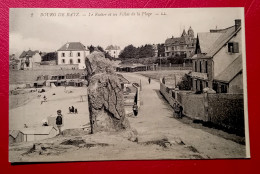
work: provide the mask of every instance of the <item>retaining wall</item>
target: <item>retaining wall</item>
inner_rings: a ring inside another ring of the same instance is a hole
[[[183,114],[193,119],[200,120],[206,122],[212,123],[223,129],[234,132],[241,135],[244,135],[244,105],[243,94],[210,94],[206,93],[200,94],[195,94],[190,92],[176,91],[168,87],[160,81],[160,91],[161,93],[172,107],[174,107],[174,104],[177,103],[181,104],[183,107]]]

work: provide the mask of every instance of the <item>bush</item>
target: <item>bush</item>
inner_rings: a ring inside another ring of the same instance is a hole
[[[182,81],[177,84],[180,90],[191,90],[191,80],[190,75],[189,77],[186,73],[185,75],[182,79]]]

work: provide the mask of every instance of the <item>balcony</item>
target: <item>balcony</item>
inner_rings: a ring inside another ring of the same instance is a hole
[[[208,80],[208,74],[206,73],[196,72],[192,72],[191,75],[192,77],[201,79],[206,80]]]

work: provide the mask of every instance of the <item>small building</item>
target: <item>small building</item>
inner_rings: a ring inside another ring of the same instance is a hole
[[[23,142],[24,140],[24,135],[21,131],[17,130],[9,130],[9,144]]]
[[[78,42],[69,42],[65,44],[59,49],[58,50],[58,65],[78,65],[78,69],[84,69],[86,68],[85,61],[85,57],[91,53],[89,51],[82,43]]]
[[[17,59],[15,55],[16,54],[13,54],[9,56],[9,70],[20,70],[21,60]]]
[[[20,58],[21,62],[20,69],[23,70],[28,70],[33,69],[35,64],[39,63],[40,65],[41,59],[41,55],[40,55],[38,50],[34,51],[30,50],[26,51],[23,51],[19,58]]]
[[[242,64],[242,42],[241,23],[240,19],[235,20],[235,25],[224,29],[220,29],[210,30],[210,32],[198,33],[195,54],[192,59],[193,65],[193,70],[191,74],[193,90],[202,92],[204,88],[208,87],[214,90],[218,93],[243,93],[243,87]]]
[[[38,126],[40,127],[35,127],[25,128],[20,131],[22,132],[24,136],[23,135],[23,139],[25,142],[32,141],[36,141],[45,139],[55,137],[57,134],[57,129],[55,127],[51,126]]]
[[[120,47],[115,45],[110,45],[104,50],[107,51],[110,56],[114,58],[119,58],[119,55],[121,51]]]
[[[116,67],[116,71],[121,72],[121,71],[128,72],[144,71],[147,71],[150,67],[151,66],[141,64],[139,63],[123,63],[125,64],[120,64]]]

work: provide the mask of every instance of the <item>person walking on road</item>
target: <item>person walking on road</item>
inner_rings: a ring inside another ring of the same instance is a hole
[[[61,110],[57,110],[56,124],[58,128],[59,132],[59,136],[60,135],[62,134],[61,129],[61,128],[63,125],[63,118],[61,112]]]
[[[151,78],[149,76],[148,81],[150,85],[151,82]]]
[[[179,106],[179,118],[182,118],[183,114],[183,108],[180,104]]]

